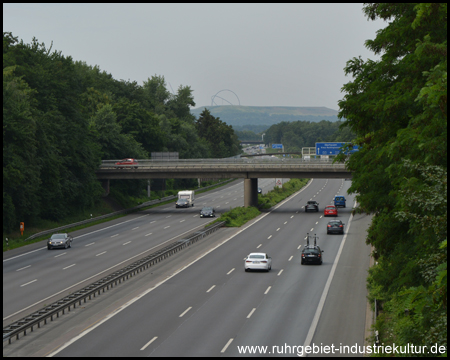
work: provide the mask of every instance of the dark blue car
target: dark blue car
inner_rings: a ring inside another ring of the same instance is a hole
[[[336,195],[334,198],[334,203],[335,207],[346,207],[346,200],[344,196],[340,195]]]

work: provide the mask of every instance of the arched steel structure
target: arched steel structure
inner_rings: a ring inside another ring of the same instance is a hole
[[[223,89],[218,92],[213,96],[212,95],[211,102],[211,106],[217,105],[214,101],[215,97],[219,97],[221,99],[226,101],[232,105],[230,102],[216,95],[224,91],[228,91],[233,93],[236,97],[238,101],[239,104],[237,105],[240,105],[240,100],[236,93],[231,90],[227,89]]]

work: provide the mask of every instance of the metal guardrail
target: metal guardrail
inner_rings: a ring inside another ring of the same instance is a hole
[[[135,211],[141,208],[171,200],[177,199],[177,195],[172,195],[159,199],[146,202],[140,205],[136,206],[132,208],[121,210],[111,213],[93,218],[70,224],[47,230],[34,234],[23,241],[25,242],[44,235],[51,234],[66,229],[93,222],[110,217]],[[197,189],[197,191],[204,190],[220,185],[226,182],[233,181],[231,180],[226,180],[216,184]]]
[[[225,220],[214,224],[202,231],[195,232],[186,239],[179,240],[154,253],[151,254],[87,286],[82,289],[51,304],[11,324],[3,329],[3,341],[8,340],[9,345],[13,336],[18,340],[20,334],[26,335],[28,330],[32,331],[35,326],[41,327],[41,323],[46,324],[48,319],[52,322],[54,316],[58,317],[64,314],[66,310],[70,311],[71,307],[75,308],[77,304],[81,306],[82,302],[86,303],[87,299],[100,294],[131,277],[201,239],[217,230],[225,224]]]

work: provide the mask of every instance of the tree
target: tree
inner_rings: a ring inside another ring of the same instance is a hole
[[[394,342],[400,345],[419,342],[425,345],[432,345],[431,341],[446,341],[446,306],[439,305],[446,296],[446,288],[443,284],[446,275],[446,230],[432,231],[433,226],[424,226],[424,218],[438,224],[448,217],[442,207],[446,192],[446,177],[431,175],[437,172],[447,174],[447,4],[387,4],[371,3],[363,6],[367,18],[389,20],[389,26],[378,31],[375,40],[366,40],[366,46],[376,54],[382,54],[381,59],[377,61],[354,58],[346,63],[345,72],[355,79],[343,86],[344,99],[339,102],[339,117],[346,119],[341,127],[349,127],[357,136],[355,143],[360,145],[360,150],[352,155],[346,164],[353,173],[353,180],[349,191],[357,194],[358,210],[375,214],[366,241],[375,247],[378,264],[369,273],[369,297],[382,300],[384,310],[388,315],[376,324],[383,333],[385,343]],[[428,337],[433,321],[437,322],[432,335]],[[433,197],[424,200],[422,193]],[[431,191],[433,187],[440,188],[439,192]],[[412,310],[405,316],[405,308]]]

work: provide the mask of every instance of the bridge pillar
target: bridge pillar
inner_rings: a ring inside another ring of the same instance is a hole
[[[244,179],[244,207],[255,206],[255,208],[258,204],[258,179],[256,178],[252,178],[248,179]]]
[[[103,179],[102,181],[101,179],[102,186],[105,192],[103,193],[103,197],[105,197],[109,195],[110,189],[110,184],[109,179]]]

